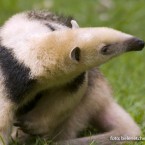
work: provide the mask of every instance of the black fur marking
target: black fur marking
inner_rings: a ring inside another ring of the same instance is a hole
[[[36,81],[36,80],[30,78],[30,69],[23,64],[19,62],[18,61],[14,56],[13,52],[5,47],[0,45],[0,66],[2,73],[4,77],[4,84],[9,97],[13,102],[18,103],[21,101],[22,101],[23,97],[32,87]]]
[[[81,74],[72,81],[66,85],[65,89],[66,89],[71,92],[76,92],[83,83],[85,80],[85,74],[87,73],[84,72]]]
[[[20,116],[29,112],[32,110],[34,109],[32,108],[36,108],[35,107],[40,99],[41,99],[42,95],[43,94],[39,93],[34,97],[34,99],[29,102],[26,102],[28,103],[22,106],[22,107],[17,110],[16,115],[16,116]]]
[[[55,28],[51,25],[48,23],[44,25],[48,26],[47,27],[51,29],[51,31],[55,31]]]
[[[66,26],[70,28],[72,28],[71,20],[74,18],[70,16],[69,17],[65,17],[61,15],[57,15],[53,13],[46,11],[29,11],[27,14],[28,18],[33,19],[43,20],[48,21],[52,21],[58,23],[59,23]]]

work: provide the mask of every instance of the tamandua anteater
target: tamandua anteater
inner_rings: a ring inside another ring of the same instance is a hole
[[[81,145],[87,145],[93,140],[95,144],[104,145],[111,145],[112,141],[108,139],[112,136],[129,136],[134,137],[140,135],[140,129],[130,116],[113,100],[111,91],[104,77],[100,72],[98,68],[99,66],[112,58],[128,51],[141,50],[144,46],[144,42],[141,40],[135,37],[110,28],[100,27],[79,28],[79,27],[76,21],[70,18],[64,18],[48,12],[32,11],[17,14],[10,18],[0,29],[0,115],[0,130],[1,140],[0,145],[9,143],[13,127],[18,125],[16,136],[19,136],[18,132],[21,130],[31,138],[31,136],[40,136],[54,141],[58,141],[60,144]],[[77,138],[79,132],[86,128],[90,123],[96,128],[100,129],[102,133],[91,137]],[[114,144],[120,144],[123,142],[119,141]]]

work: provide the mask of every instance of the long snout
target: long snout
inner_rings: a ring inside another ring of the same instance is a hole
[[[143,49],[145,44],[145,42],[142,40],[135,37],[134,37],[132,38],[131,38],[127,40],[126,39],[126,43],[125,41],[127,47],[126,48],[127,51],[139,51]]]

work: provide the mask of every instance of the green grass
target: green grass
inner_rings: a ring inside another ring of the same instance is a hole
[[[145,1],[143,0],[82,0],[40,0],[42,1],[36,0],[1,0],[0,3],[1,8],[0,9],[0,24],[2,24],[8,17],[17,12],[32,9],[48,9],[67,15],[73,15],[77,20],[80,26],[103,26],[112,27],[137,36],[145,40]],[[142,130],[142,136],[145,136],[145,50],[140,52],[132,52],[119,57],[112,60],[106,64],[101,67],[102,71],[108,79],[114,91],[114,97],[118,102],[121,105],[128,111],[138,124]],[[141,145],[145,144],[145,142],[140,142],[135,145]],[[35,144],[41,144],[40,142]],[[103,3],[106,1],[108,3]],[[43,145],[46,143],[42,143]]]

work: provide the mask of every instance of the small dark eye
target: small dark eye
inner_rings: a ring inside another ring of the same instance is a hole
[[[110,46],[111,45],[105,45],[101,50],[102,54],[107,54],[108,50]]]

